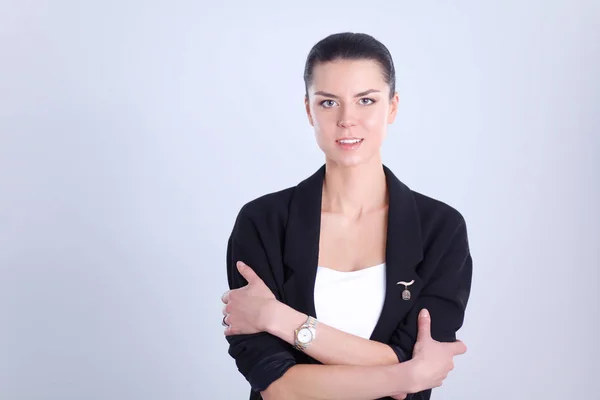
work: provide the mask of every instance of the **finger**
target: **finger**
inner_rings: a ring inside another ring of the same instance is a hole
[[[229,296],[231,291],[229,290],[222,295],[221,300],[223,303],[227,304],[229,301]]]
[[[453,351],[455,355],[460,355],[466,353],[467,349],[466,345],[462,342],[462,341],[458,340],[452,343],[453,347]]]
[[[229,314],[227,311],[227,306],[229,305],[225,304],[222,309],[222,314],[225,316]]]
[[[228,322],[229,326],[227,326],[224,330],[224,332],[225,336],[230,336],[235,335],[237,334],[233,326]]]
[[[418,319],[418,328],[417,341],[431,339],[431,331],[430,333],[431,320],[430,315],[427,309],[422,309],[419,314]]]
[[[243,277],[245,278],[248,283],[250,283],[260,279],[252,269],[247,265],[241,261],[238,261],[236,265],[238,270],[242,276]]]

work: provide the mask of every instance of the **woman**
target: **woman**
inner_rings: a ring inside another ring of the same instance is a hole
[[[229,343],[229,353],[252,388],[250,399],[346,399],[404,398],[429,399],[432,388],[440,386],[453,366],[453,357],[466,351],[465,345],[456,339],[456,331],[462,326],[471,285],[472,265],[464,218],[449,205],[408,189],[382,162],[380,150],[388,125],[394,121],[398,106],[393,62],[387,48],[373,37],[364,34],[342,33],[329,36],[315,45],[308,55],[305,70],[305,105],[309,122],[314,127],[317,143],[325,155],[325,164],[312,175],[295,186],[262,196],[244,205],[238,215],[227,245],[227,271],[230,290],[223,295],[225,335]]]

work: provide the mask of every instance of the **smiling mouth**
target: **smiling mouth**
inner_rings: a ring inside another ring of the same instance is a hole
[[[346,138],[344,139],[340,139],[336,140],[336,143],[338,147],[344,151],[350,151],[358,149],[361,145],[364,140],[363,138]]]
[[[335,141],[338,143],[344,145],[351,145],[360,143],[365,139],[359,138],[353,138],[351,139],[340,139]]]

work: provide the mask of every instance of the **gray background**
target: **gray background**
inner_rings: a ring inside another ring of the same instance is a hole
[[[523,399],[598,398],[597,379],[600,350],[597,339],[600,199],[600,5],[598,1],[529,1],[387,2],[298,2],[294,7],[261,3],[216,5],[197,1],[2,1],[0,12],[0,400],[57,399],[246,399],[249,387],[236,370],[222,334],[220,296],[226,289],[225,242],[241,205],[259,195],[297,184],[324,162],[304,113],[302,71],[309,47],[329,33],[348,30],[372,33],[389,47],[396,61],[401,108],[383,149],[384,162],[411,188],[455,205],[467,219],[474,261],[473,289],[465,325],[458,335],[470,347],[442,388],[436,390],[435,399]]]

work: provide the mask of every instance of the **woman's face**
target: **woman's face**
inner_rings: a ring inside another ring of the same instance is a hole
[[[398,96],[396,92],[391,100],[389,96],[389,85],[385,82],[380,65],[376,61],[368,60],[337,60],[314,66],[312,86],[308,88],[308,97],[305,101],[309,121],[314,128],[317,143],[325,154],[327,161],[342,166],[353,166],[365,163],[375,158],[380,158],[380,147],[386,135],[388,125],[394,121],[398,104]]]

